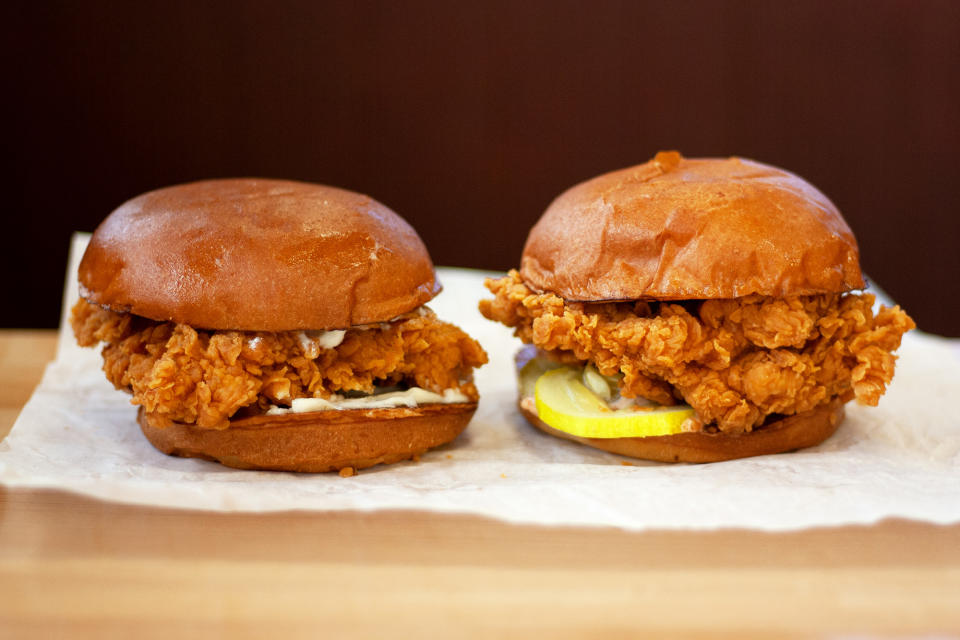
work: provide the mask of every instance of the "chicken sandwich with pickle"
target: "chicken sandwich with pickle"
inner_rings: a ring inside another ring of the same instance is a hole
[[[480,302],[482,315],[511,327],[527,346],[518,356],[521,412],[535,425],[552,434],[625,455],[661,461],[707,462],[797,449],[821,443],[838,428],[849,400],[875,406],[894,375],[895,350],[914,323],[899,307],[874,309],[874,296],[864,292],[857,243],[840,213],[821,192],[794,174],[746,159],[687,159],[674,152],[661,152],[650,162],[590,179],[558,196],[530,232],[518,270],[486,284],[495,297]]]

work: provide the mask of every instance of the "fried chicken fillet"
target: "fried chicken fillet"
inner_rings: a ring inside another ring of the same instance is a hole
[[[773,414],[788,415],[808,411],[837,397],[875,406],[894,373],[895,355],[903,334],[916,325],[899,307],[881,307],[876,316],[872,311],[874,296],[865,293],[828,294],[779,298],[755,295],[732,299],[661,302],[646,301],[611,303],[568,302],[555,294],[534,292],[514,269],[504,278],[487,280],[486,285],[495,298],[479,302],[482,315],[513,328],[516,336],[564,363],[593,363],[602,375],[623,374],[620,393],[625,397],[642,397],[661,404],[688,403],[701,418],[701,428],[713,425],[723,433],[748,433]]]
[[[328,398],[333,394],[372,393],[379,387],[420,387],[438,393],[454,388],[476,403],[478,396],[471,372],[488,360],[479,344],[454,325],[440,321],[426,306],[388,322],[348,328],[337,347],[323,348],[316,332],[292,331],[270,332],[197,330],[186,324],[159,322],[129,313],[117,313],[81,299],[72,309],[71,323],[79,345],[88,347],[103,342],[104,372],[114,386],[132,393],[132,403],[143,407],[148,424],[161,428],[177,422],[210,429],[228,429],[230,417],[259,415],[271,406],[288,406],[296,398]]]

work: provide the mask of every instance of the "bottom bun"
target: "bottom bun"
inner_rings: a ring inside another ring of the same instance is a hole
[[[228,429],[214,430],[178,423],[162,428],[150,427],[141,408],[138,420],[145,437],[159,450],[169,455],[209,459],[233,468],[310,472],[323,472],[337,470],[353,470],[415,458],[429,449],[452,441],[463,431],[477,408],[477,403],[430,404],[409,408],[336,410],[259,416],[232,421]]]
[[[575,436],[553,428],[542,421],[537,414],[520,404],[521,412],[527,420],[540,429],[552,435],[579,442],[595,448],[630,457],[663,462],[680,462],[703,463],[785,452],[817,445],[832,435],[844,418],[844,402],[838,397],[812,410],[772,421],[747,433],[735,434],[697,432],[662,436],[602,439]]]

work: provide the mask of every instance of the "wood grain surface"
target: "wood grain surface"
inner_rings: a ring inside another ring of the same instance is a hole
[[[873,526],[819,529],[783,534],[733,530],[626,532],[614,529],[558,528],[509,525],[488,519],[413,512],[232,514],[133,507],[93,500],[62,492],[0,489],[0,637],[384,637],[624,637],[640,630],[673,637],[806,637],[882,635],[946,635],[960,633],[960,529],[903,521],[886,521]],[[0,434],[7,430],[54,351],[54,332],[0,331]]]

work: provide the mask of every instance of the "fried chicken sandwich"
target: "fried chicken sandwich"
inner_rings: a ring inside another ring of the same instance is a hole
[[[441,288],[426,248],[412,227],[390,209],[364,195],[330,187],[297,182],[255,179],[229,179],[198,182],[152,191],[123,204],[97,227],[79,266],[81,299],[72,310],[71,322],[78,342],[85,347],[103,343],[104,372],[115,386],[132,394],[143,433],[155,447],[166,454],[212,459],[232,467],[318,472],[339,469],[344,476],[356,469],[408,459],[456,438],[472,417],[479,397],[471,373],[488,359],[479,344],[456,326],[443,322],[425,305]]]
[[[865,287],[855,238],[835,206],[817,189],[792,173],[745,159],[687,159],[675,152],[662,152],[647,163],[596,177],[569,189],[550,205],[528,236],[519,270],[485,284],[495,298],[480,301],[482,315],[511,327],[527,346],[518,356],[521,412],[531,423],[549,433],[624,455],[660,461],[708,462],[793,450],[821,443],[838,429],[848,400],[875,406],[894,374],[895,355],[903,334],[916,325],[899,307],[874,309],[874,295],[855,292]]]

